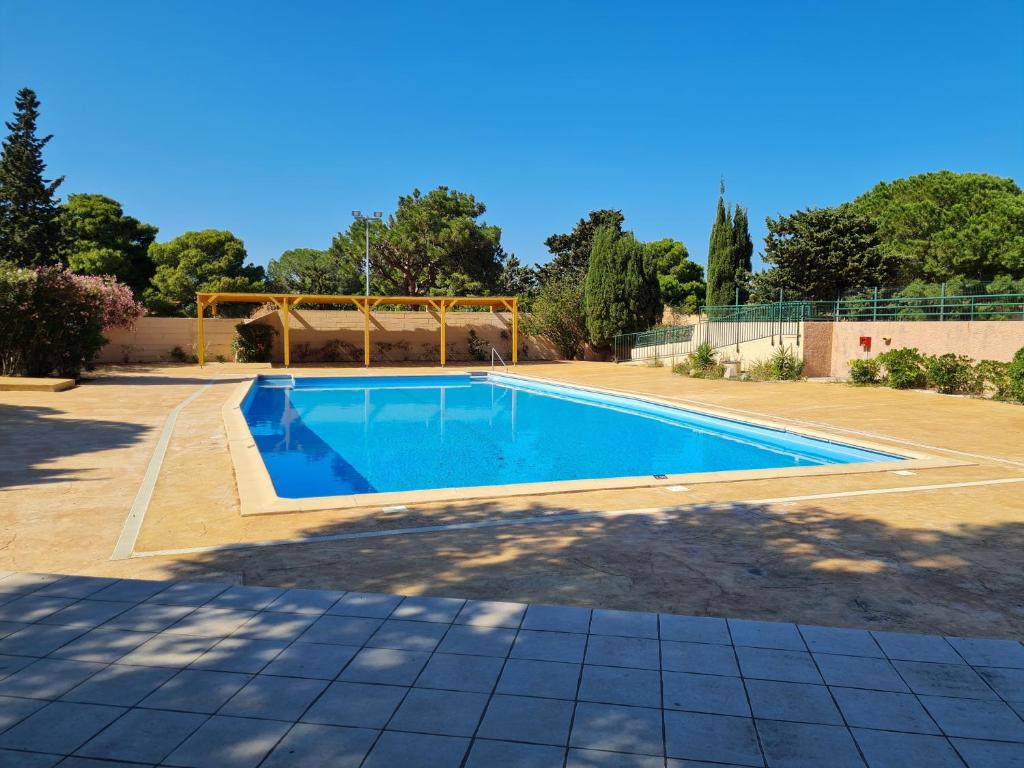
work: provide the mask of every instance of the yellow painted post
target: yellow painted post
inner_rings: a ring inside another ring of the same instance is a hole
[[[197,359],[200,367],[204,366],[205,350],[205,343],[203,318],[205,306],[203,300],[197,297]]]
[[[368,300],[363,303],[364,317],[364,366],[369,368],[371,363],[370,354],[370,308]]]
[[[518,299],[514,298],[512,301],[512,358],[513,365],[517,365],[518,351]]]
[[[446,302],[443,300],[440,301],[440,321],[441,325],[440,332],[440,364],[443,368],[446,364]]]
[[[283,300],[283,315],[282,319],[283,325],[283,356],[285,369],[290,366],[290,328],[289,324],[290,306],[288,298]]]

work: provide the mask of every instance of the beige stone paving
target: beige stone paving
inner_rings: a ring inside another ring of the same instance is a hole
[[[0,393],[0,569],[191,578],[216,577],[263,584],[301,585],[555,602],[978,635],[1019,636],[1024,628],[1024,485],[995,485],[761,505],[738,503],[755,499],[1024,477],[1024,408],[1001,403],[833,384],[712,382],[683,379],[665,369],[575,363],[520,366],[519,373],[662,397],[763,417],[778,417],[838,430],[856,430],[920,444],[971,465],[920,471],[910,478],[878,473],[698,485],[683,495],[652,488],[415,506],[405,514],[355,509],[241,518],[219,410],[240,376],[252,375],[228,365],[106,369],[97,380],[64,393]],[[675,513],[357,540],[299,544],[116,561],[108,560],[168,412],[210,380],[216,382],[181,413],[136,551],[142,552],[571,511],[614,510],[689,504]]]

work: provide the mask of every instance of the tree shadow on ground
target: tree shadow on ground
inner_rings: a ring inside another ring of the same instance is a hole
[[[56,467],[49,464],[65,458],[127,447],[136,443],[149,431],[148,427],[130,423],[78,418],[74,419],[60,418],[66,412],[48,407],[0,404],[0,488],[75,480],[88,480],[87,470],[80,467]]]
[[[1020,554],[1024,549],[1024,503],[1019,522],[992,525],[960,524],[952,531],[908,527],[811,506],[796,508],[733,504],[691,506],[660,515],[637,515],[270,546],[202,553],[165,564],[179,578],[211,578],[211,571],[238,578],[246,583],[438,595],[737,617],[905,631],[1017,637],[1024,633],[1024,582]],[[509,513],[495,502],[447,507],[425,519],[384,520],[377,514],[377,528],[508,518]],[[304,530],[306,536],[329,536],[373,527],[337,524]],[[558,514],[556,508],[524,507],[520,515]]]

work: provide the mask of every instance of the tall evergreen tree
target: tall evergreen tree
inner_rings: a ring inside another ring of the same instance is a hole
[[[707,285],[706,304],[731,304],[735,299],[735,271],[733,247],[733,229],[732,218],[724,199],[724,181],[720,186],[720,192],[709,244],[707,264]]]
[[[592,250],[585,282],[584,303],[588,336],[595,348],[607,348],[617,334],[634,332],[649,329],[661,314],[661,303],[656,270],[646,248],[630,233],[619,235],[615,227],[602,227],[594,233]]]
[[[63,177],[50,181],[42,178],[46,168],[41,152],[53,136],[37,137],[36,132],[39,110],[39,101],[32,89],[22,88],[16,97],[14,119],[5,124],[10,133],[3,143],[0,158],[0,261],[8,261],[23,266],[36,266],[59,262],[60,258],[61,229],[58,217],[59,211],[55,191],[63,181]]]
[[[749,225],[747,209],[736,203],[734,210],[732,226],[732,239],[734,275],[734,286],[739,289],[739,298],[741,303],[745,303],[749,297],[749,282],[752,276],[752,262],[753,244],[749,232]]]

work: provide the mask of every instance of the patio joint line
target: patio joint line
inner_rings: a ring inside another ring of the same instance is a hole
[[[216,378],[205,384],[172,409],[165,421],[138,491],[123,525],[121,532],[109,560],[123,560],[131,557],[152,498],[156,483],[178,416],[186,407],[211,388],[216,381]]]

